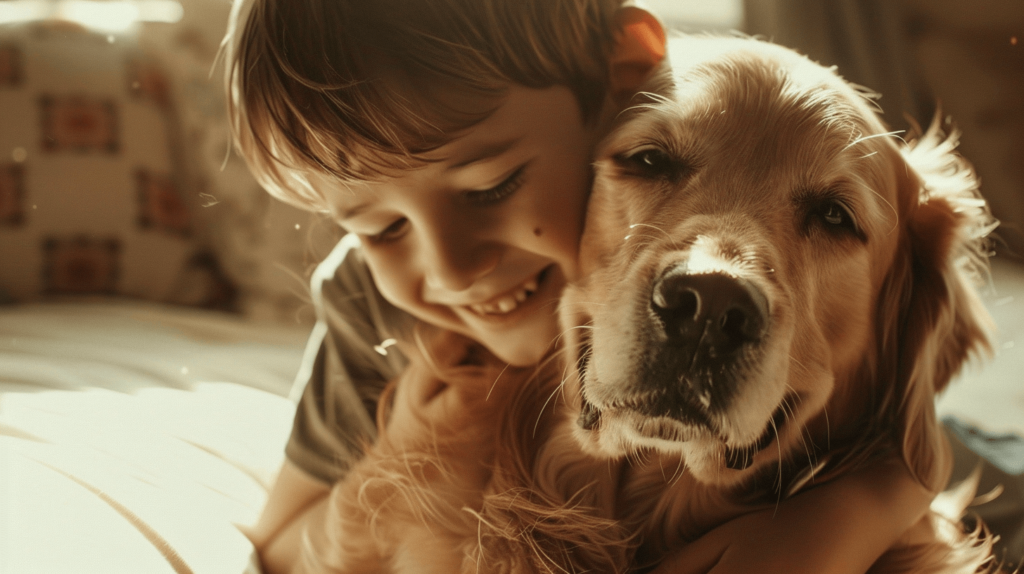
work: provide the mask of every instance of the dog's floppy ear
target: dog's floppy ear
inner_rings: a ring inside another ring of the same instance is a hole
[[[921,483],[935,492],[944,488],[949,466],[948,451],[933,409],[935,394],[943,390],[972,354],[991,351],[992,319],[980,301],[976,288],[987,275],[988,235],[996,224],[978,190],[978,181],[970,165],[955,152],[958,134],[944,135],[937,118],[927,132],[901,150],[907,168],[896,174],[902,233],[895,261],[882,294],[879,309],[883,335],[879,368],[895,375],[890,395],[883,400],[883,410],[893,414],[896,422],[896,437],[905,461]]]

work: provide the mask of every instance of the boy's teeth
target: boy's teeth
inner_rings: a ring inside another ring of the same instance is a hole
[[[531,279],[523,284],[523,285],[510,295],[505,296],[491,303],[471,305],[470,309],[479,314],[506,314],[514,310],[534,292],[537,290],[538,284],[536,279]]]

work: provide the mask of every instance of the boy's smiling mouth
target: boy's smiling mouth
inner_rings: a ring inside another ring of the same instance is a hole
[[[476,315],[491,317],[507,315],[516,310],[539,290],[539,286],[543,281],[549,270],[550,265],[519,285],[483,303],[467,305],[465,307]]]

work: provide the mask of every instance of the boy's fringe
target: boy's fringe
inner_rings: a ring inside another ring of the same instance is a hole
[[[448,142],[456,132],[476,124],[491,113],[504,90],[512,84],[535,88],[565,85],[577,96],[584,119],[598,117],[604,98],[614,13],[625,0],[439,0],[434,2],[322,0],[236,0],[222,48],[229,118],[236,146],[263,187],[278,198],[305,209],[328,209],[323,195],[305,175],[315,172],[340,185],[379,178],[393,169],[406,169],[423,161],[420,155]]]

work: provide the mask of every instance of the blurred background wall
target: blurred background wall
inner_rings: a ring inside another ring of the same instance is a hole
[[[892,129],[907,130],[914,121],[926,127],[940,105],[942,115],[963,132],[960,150],[975,166],[982,181],[981,189],[1002,225],[996,232],[1003,245],[996,247],[1002,255],[1019,261],[1024,253],[1024,3],[1019,0],[754,0],[744,0],[745,31],[797,48],[823,64],[836,65],[845,78],[881,94],[879,102]]]
[[[327,253],[339,232],[316,214],[305,213],[270,198],[257,186],[241,159],[230,151],[220,68],[214,64],[231,5],[224,0],[158,0],[178,10],[169,22],[119,22],[116,13],[101,13],[94,19],[78,17],[65,7],[56,17],[0,25],[0,300],[10,303],[71,298],[125,297],[238,312],[257,320],[310,322],[312,315],[305,303],[309,270]],[[18,1],[0,0],[0,23],[17,15]],[[100,2],[78,5],[93,9],[129,3]],[[21,1],[27,7],[59,4]]]
[[[70,0],[0,0],[0,22],[18,20],[30,9],[50,17],[0,25],[0,301],[15,302],[82,296],[123,296],[229,310],[258,319],[294,322],[311,320],[304,303],[307,273],[338,238],[338,230],[320,217],[283,205],[261,191],[230,147],[216,56],[231,5],[227,0],[152,0],[77,2]],[[930,122],[937,102],[963,131],[962,151],[977,167],[996,216],[1003,220],[1001,250],[1012,258],[1024,252],[1024,50],[1024,4],[1019,0],[650,0],[644,3],[674,28],[689,31],[744,31],[794,47],[824,64],[835,64],[847,79],[881,93],[880,104],[894,130]],[[124,25],[112,8],[132,7],[136,16],[150,9],[156,21]],[[92,6],[75,17],[74,7]]]

